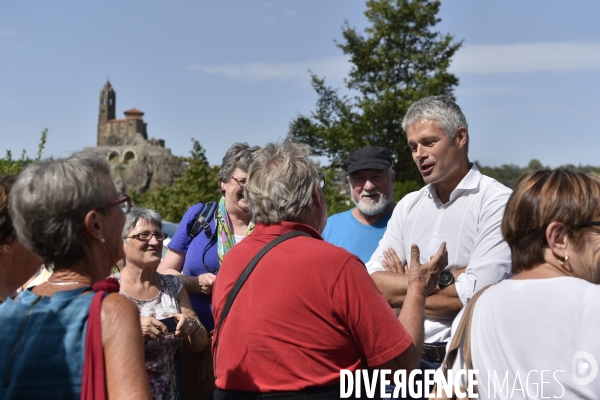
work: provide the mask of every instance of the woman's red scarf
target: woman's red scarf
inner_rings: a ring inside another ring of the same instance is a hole
[[[89,311],[86,338],[81,397],[82,400],[102,400],[107,398],[103,348],[102,345],[101,322],[101,306],[103,298],[107,292],[119,292],[119,284],[117,280],[113,278],[108,278],[105,280],[97,282],[92,285],[92,290],[96,292],[92,300]]]

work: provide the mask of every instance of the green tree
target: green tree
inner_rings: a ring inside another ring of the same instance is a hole
[[[325,80],[312,73],[312,85],[318,96],[316,108],[310,116],[298,115],[290,124],[289,135],[295,140],[309,145],[314,155],[330,157],[333,166],[343,167],[344,159],[348,153],[365,146],[374,145],[385,147],[391,151],[395,159],[396,181],[403,182],[412,181],[412,187],[421,185],[422,179],[412,160],[401,125],[402,119],[410,105],[415,101],[426,96],[442,94],[452,95],[453,88],[458,84],[458,78],[447,71],[452,57],[462,43],[453,43],[452,35],[437,33],[432,30],[440,20],[437,16],[441,1],[423,0],[368,0],[365,15],[372,25],[365,29],[365,36],[358,32],[346,22],[342,29],[344,42],[336,44],[349,58],[353,65],[345,84],[353,95],[340,97],[337,91],[325,85]]]
[[[344,188],[349,190],[349,186],[345,179],[345,174],[343,180],[336,179],[335,169],[331,167],[319,169],[324,174],[325,182],[325,186],[323,190],[326,199],[328,216],[330,216],[351,209],[354,205],[351,199],[351,194],[343,190]]]
[[[13,159],[11,150],[7,149],[5,158],[0,159],[0,176],[2,176],[14,174],[18,174],[25,166],[33,161],[40,160],[46,143],[48,129],[45,127],[41,134],[40,142],[38,146],[37,158],[33,160],[28,157],[25,149],[22,150],[21,157],[18,159]]]
[[[156,209],[161,215],[164,220],[172,221],[178,223],[181,219],[189,207],[199,202],[206,202],[218,200],[221,196],[217,186],[218,180],[217,176],[219,168],[210,166],[205,155],[205,151],[197,140],[192,139],[193,144],[193,148],[191,152],[191,157],[183,159],[188,165],[181,177],[175,180],[173,186],[158,186],[156,190],[139,195],[133,194],[133,198],[135,203],[145,207]]]

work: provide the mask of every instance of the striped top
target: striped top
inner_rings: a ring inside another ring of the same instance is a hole
[[[27,290],[19,294],[17,302],[11,297],[0,305],[0,367],[0,399],[17,398],[25,398],[29,399],[44,398],[79,399],[81,392],[85,339],[89,309],[95,291],[79,296],[90,287],[85,287],[73,290],[57,292],[51,297],[38,296]]]

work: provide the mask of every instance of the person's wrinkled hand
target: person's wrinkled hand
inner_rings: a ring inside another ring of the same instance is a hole
[[[211,273],[206,273],[200,275],[196,277],[192,276],[188,277],[185,282],[185,286],[188,293],[199,294],[211,294],[216,277],[217,276]]]
[[[175,317],[178,321],[175,333],[175,337],[184,337],[188,336],[193,333],[198,329],[197,324],[193,319],[184,314],[173,314],[168,317]]]
[[[161,323],[158,319],[148,316],[140,316],[142,335],[143,333],[144,340],[148,341],[155,340],[164,340],[166,334],[168,334],[168,331],[165,325]]]
[[[411,247],[411,259],[410,268],[408,272],[408,277],[409,285],[417,285],[427,296],[435,287],[436,289],[440,273],[448,264],[448,255],[445,242],[442,242],[438,251],[430,260],[430,261],[423,264],[420,263],[420,252],[419,248],[415,243]]]
[[[397,273],[406,274],[408,273],[408,265],[406,264],[403,265],[402,262],[393,248],[389,248],[388,251],[383,251],[384,259],[381,264],[388,271]]]

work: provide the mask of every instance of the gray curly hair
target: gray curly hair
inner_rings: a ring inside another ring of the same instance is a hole
[[[97,209],[101,213],[112,212],[101,208],[115,200],[107,189],[107,182],[113,186],[109,164],[98,152],[78,152],[66,158],[44,160],[29,165],[18,176],[9,196],[9,210],[19,240],[27,247],[44,259],[46,264],[59,262],[64,263],[72,263],[85,257],[89,238],[81,233],[84,226],[84,218],[89,211]]]
[[[308,147],[287,140],[280,144],[269,143],[258,152],[250,169],[245,187],[245,196],[249,204],[254,223],[275,224],[285,221],[302,222],[304,214],[313,207],[313,189],[319,179],[317,170],[308,157],[310,153]]]

